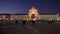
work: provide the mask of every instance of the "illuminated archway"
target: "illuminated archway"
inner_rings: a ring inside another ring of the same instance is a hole
[[[31,7],[33,8],[29,9],[29,20],[37,20],[38,12],[37,8],[36,10],[35,7]],[[33,18],[32,19],[32,17],[33,17]]]

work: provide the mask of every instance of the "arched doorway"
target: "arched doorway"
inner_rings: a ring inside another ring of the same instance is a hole
[[[32,14],[31,16],[32,20],[35,20],[35,14]]]

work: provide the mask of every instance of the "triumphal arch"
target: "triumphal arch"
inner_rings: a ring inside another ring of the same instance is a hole
[[[30,9],[29,10],[29,14],[28,12],[29,20],[37,20],[38,18],[38,11],[34,6]]]

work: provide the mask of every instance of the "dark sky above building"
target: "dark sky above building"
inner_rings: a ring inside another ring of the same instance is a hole
[[[39,13],[60,13],[60,0],[0,0],[0,13],[28,13],[29,9],[33,7],[31,6],[34,6],[38,9]]]

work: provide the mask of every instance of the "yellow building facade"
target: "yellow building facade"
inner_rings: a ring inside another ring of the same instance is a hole
[[[59,14],[49,13],[39,13],[37,9],[35,7],[31,7],[33,8],[29,9],[29,12],[26,14],[12,14],[8,15],[9,17],[8,16],[7,18],[7,14],[2,15],[1,13],[0,16],[0,20],[3,20],[1,19],[6,20],[27,20],[25,21],[34,20],[58,20],[59,16]],[[60,20],[60,19],[59,18],[59,20]]]
[[[31,20],[57,20],[59,18],[59,14],[49,13],[39,13],[37,9],[35,7],[31,7],[33,8],[29,9],[29,12],[26,14],[15,14],[11,16],[15,18],[13,19],[20,20],[28,20],[26,21]]]

